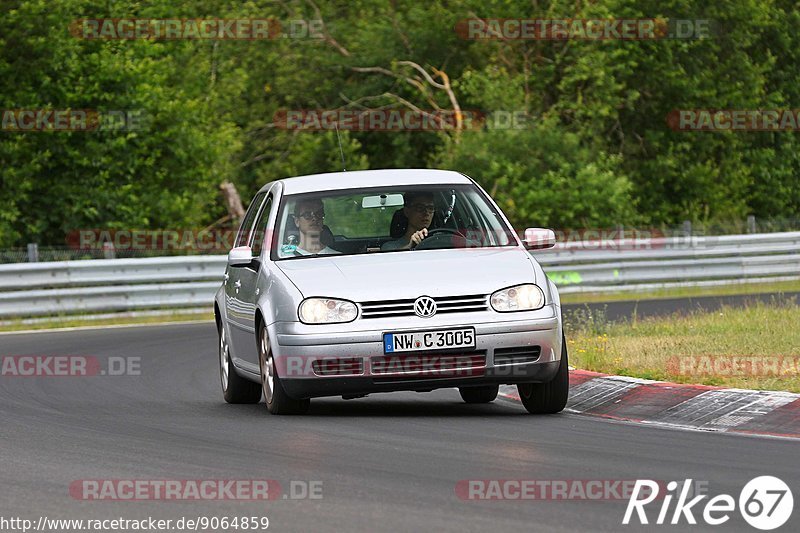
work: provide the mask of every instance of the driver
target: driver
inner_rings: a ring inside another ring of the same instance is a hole
[[[404,235],[399,239],[387,242],[380,247],[382,251],[404,250],[411,249],[420,243],[428,236],[428,228],[432,223],[435,210],[434,197],[432,193],[426,192],[410,192],[404,194],[404,206],[403,211],[408,221],[407,229]]]

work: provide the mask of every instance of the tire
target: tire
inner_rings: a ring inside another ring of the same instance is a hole
[[[555,377],[548,383],[534,383],[518,384],[518,393],[523,405],[530,414],[554,414],[563,410],[567,403],[569,388],[569,370],[567,344],[565,339],[562,335],[562,348],[560,365]]]
[[[259,384],[241,377],[234,368],[230,358],[230,352],[225,329],[220,322],[218,325],[218,335],[219,339],[218,348],[218,357],[220,369],[220,380],[225,401],[232,404],[254,404],[259,402],[261,398],[262,390]]]
[[[499,391],[499,385],[492,385],[494,386],[472,387],[465,387],[459,388],[459,393],[466,404],[478,404],[489,403],[495,400]]]
[[[289,396],[284,389],[276,369],[266,328],[263,324],[259,326],[258,338],[259,364],[263,394],[268,411],[275,415],[288,415],[305,414],[310,408],[310,399],[296,399]]]

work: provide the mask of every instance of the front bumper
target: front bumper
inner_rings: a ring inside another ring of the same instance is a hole
[[[551,381],[559,369],[562,338],[560,309],[553,304],[537,311],[510,314],[486,313],[454,314],[441,317],[437,320],[412,318],[389,323],[382,320],[364,320],[345,325],[311,326],[293,322],[276,322],[268,328],[277,369],[286,392],[296,398],[364,394],[405,390],[428,391],[438,388]],[[476,344],[474,349],[383,355],[383,333],[445,328],[470,326],[475,328]],[[355,330],[347,332],[346,325]],[[371,329],[357,329],[366,325]]]

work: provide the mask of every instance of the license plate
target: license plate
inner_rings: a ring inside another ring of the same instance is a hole
[[[466,328],[441,330],[409,332],[401,333],[385,333],[383,337],[384,341],[384,353],[392,353],[439,350],[458,348],[475,348],[475,330],[471,328]]]

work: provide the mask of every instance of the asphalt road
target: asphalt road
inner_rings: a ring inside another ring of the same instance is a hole
[[[306,417],[270,417],[263,405],[238,406],[224,404],[219,388],[213,323],[0,336],[1,355],[89,355],[104,361],[109,357],[141,357],[141,375],[78,377],[0,377],[0,469],[2,518],[143,518],[172,519],[202,516],[267,516],[275,531],[659,531],[667,526],[621,526],[626,501],[465,501],[454,491],[458,480],[484,479],[589,480],[681,480],[689,478],[707,483],[709,493],[738,495],[745,483],[758,475],[776,475],[788,483],[800,501],[800,443],[775,439],[657,429],[567,414],[540,417],[528,416],[521,406],[503,399],[482,407],[463,404],[455,390],[377,395],[355,400],[317,399]],[[222,501],[81,501],[70,496],[69,485],[78,479],[273,479],[287,489],[291,481],[322,481],[322,498],[260,502]],[[755,531],[735,512],[728,523],[717,527],[691,526],[690,531]],[[781,531],[800,531],[800,513],[798,509]],[[659,508],[653,507],[649,515],[654,520]]]

